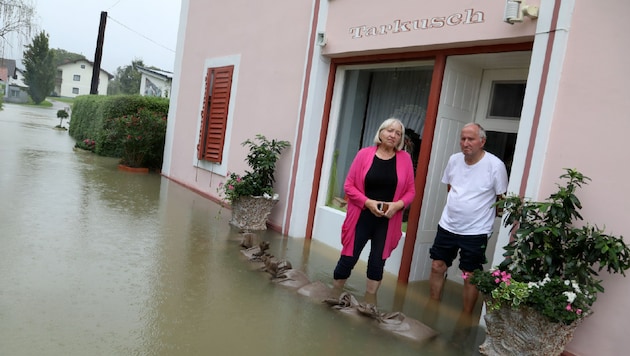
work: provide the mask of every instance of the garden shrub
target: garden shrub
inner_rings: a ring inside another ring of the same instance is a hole
[[[94,95],[87,95],[76,97],[72,109],[72,118],[70,122],[70,135],[78,142],[83,142],[87,139],[95,141],[94,150],[98,155],[110,157],[122,157],[123,153],[124,134],[117,125],[117,119],[131,115],[137,115],[142,109],[153,114],[149,116],[165,120],[168,113],[169,100],[165,98],[149,97],[133,95],[100,96]],[[163,148],[163,143],[152,146],[153,151],[147,153],[149,161],[153,162],[151,168],[161,168]],[[164,121],[164,125],[147,125],[145,129],[156,129],[163,130],[165,135],[166,126]],[[155,166],[156,162],[159,162],[159,166]],[[150,115],[146,113],[142,115]]]

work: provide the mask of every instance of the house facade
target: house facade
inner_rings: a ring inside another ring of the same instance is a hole
[[[0,95],[6,99],[8,96],[9,90],[8,92],[8,87],[11,79],[15,77],[16,67],[16,60],[10,59],[0,58]]]
[[[446,197],[446,188],[440,181],[449,155],[459,150],[459,131],[466,122],[479,122],[488,132],[487,149],[503,159],[509,171],[509,192],[541,201],[554,191],[564,168],[575,168],[593,180],[579,192],[584,219],[616,235],[630,236],[625,220],[630,211],[623,189],[627,172],[624,151],[617,148],[630,128],[626,83],[630,69],[625,63],[630,47],[618,34],[626,33],[630,25],[620,17],[630,8],[626,1],[580,2],[574,0],[532,1],[527,11],[506,12],[506,1],[475,1],[351,0],[273,1],[273,6],[238,0],[227,2],[183,0],[163,169],[164,176],[218,202],[217,188],[229,172],[243,172],[246,168],[243,141],[260,133],[268,137],[290,141],[292,145],[282,156],[277,168],[275,189],[281,196],[269,220],[270,227],[290,237],[306,237],[340,249],[340,232],[343,219],[343,180],[356,150],[368,145],[379,123],[392,115],[404,121],[416,172],[416,197],[409,211],[404,237],[385,267],[401,281],[428,280],[431,262],[428,253]],[[599,296],[593,313],[579,328],[567,350],[577,355],[622,355],[627,346],[622,326],[630,313],[620,306],[630,291],[630,279],[601,274],[607,292]],[[502,261],[502,247],[510,239],[497,218],[496,231],[488,247],[488,267]],[[451,280],[462,282],[455,267],[448,274]]]
[[[27,91],[28,87],[24,82],[24,72],[20,69],[16,67],[14,76],[9,78],[9,83],[5,99],[5,101],[15,103],[26,103],[29,99],[29,95]]]
[[[55,84],[54,93],[62,97],[75,97],[79,95],[86,95],[90,93],[94,62],[84,59],[77,60],[62,64],[57,67],[57,74]],[[106,95],[109,82],[114,76],[101,68],[99,76],[98,94],[102,95]]]
[[[145,96],[163,97],[168,98],[171,92],[171,86],[173,74],[170,72],[163,70],[154,68],[150,68],[136,65],[135,67],[141,74],[140,95]]]

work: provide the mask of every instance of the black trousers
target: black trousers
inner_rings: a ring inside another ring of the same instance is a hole
[[[385,244],[389,220],[384,217],[377,217],[370,212],[369,209],[364,209],[361,213],[355,228],[355,236],[352,256],[341,256],[334,271],[334,279],[346,279],[350,277],[352,270],[358,261],[361,253],[369,240],[371,242],[367,268],[367,278],[371,280],[382,281],[384,266],[386,261],[382,257]]]

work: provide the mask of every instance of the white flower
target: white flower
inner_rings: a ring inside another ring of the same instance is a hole
[[[574,281],[572,281],[572,286],[576,293],[581,293],[581,288],[580,288],[578,283]]]
[[[529,282],[528,285],[528,289],[530,289],[534,287],[539,288],[539,287],[538,283],[534,282]]]
[[[540,283],[541,286],[545,285],[546,283],[551,281],[551,280],[548,274],[546,274],[545,277]]]
[[[273,195],[273,200],[278,200],[279,198],[279,193],[278,195],[277,193]]]
[[[268,193],[264,193],[263,196],[265,199],[270,199],[271,197]]]
[[[565,280],[564,283],[566,286],[570,286],[569,285],[571,282],[568,280]]]
[[[568,292],[566,291],[562,294],[566,296],[569,304],[573,303],[576,297],[576,294],[572,292]]]

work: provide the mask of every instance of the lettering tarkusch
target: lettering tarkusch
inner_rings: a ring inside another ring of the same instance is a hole
[[[388,24],[373,26],[368,26],[364,25],[360,26],[350,27],[349,32],[353,39],[372,36],[394,34],[399,33],[438,28],[442,28],[448,26],[464,25],[482,23],[486,20],[484,12],[471,9],[467,9],[460,13],[455,13],[448,16],[435,17],[404,21],[400,20],[396,20],[392,23]]]

